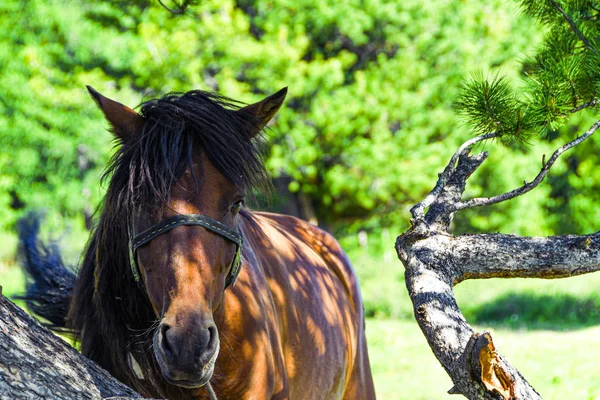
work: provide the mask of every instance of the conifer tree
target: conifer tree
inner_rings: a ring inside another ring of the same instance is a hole
[[[600,6],[593,1],[568,0],[560,2],[553,0],[520,0],[523,12],[537,19],[546,30],[545,38],[535,55],[523,61],[523,81],[521,87],[515,88],[503,77],[497,74],[485,79],[481,74],[475,74],[463,89],[457,104],[460,111],[477,134],[493,134],[504,141],[528,142],[539,136],[556,130],[568,121],[569,117],[587,108],[597,107],[600,97]]]

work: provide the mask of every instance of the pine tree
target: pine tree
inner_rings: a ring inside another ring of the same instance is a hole
[[[493,134],[504,141],[526,143],[535,137],[556,130],[568,121],[569,117],[587,108],[596,107],[600,101],[600,6],[596,1],[578,0],[559,1],[551,0],[520,0],[520,6],[524,13],[538,20],[546,30],[545,38],[535,55],[522,63],[523,82],[520,88],[513,88],[508,80],[497,74],[485,79],[481,74],[474,74],[472,78],[464,87],[457,103],[460,113],[464,115],[476,134]]]

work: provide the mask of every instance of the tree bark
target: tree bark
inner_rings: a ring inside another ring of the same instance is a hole
[[[501,202],[529,192],[542,182],[557,158],[566,151],[582,142],[600,127],[599,120],[584,134],[556,150],[548,161],[543,161],[540,173],[530,182],[510,192],[489,198],[461,200],[470,175],[487,159],[487,153],[469,154],[472,146],[478,142],[496,137],[495,133],[484,135],[465,142],[452,157],[431,192],[419,203],[412,208],[411,228],[398,237],[396,243],[397,255],[406,268],[406,285],[413,304],[415,317],[434,354],[453,381],[454,385],[448,392],[452,394],[461,394],[470,399],[542,399],[525,378],[498,353],[489,332],[476,333],[469,325],[462,314],[454,297],[453,286],[467,279],[530,277],[541,278],[562,278],[600,270],[600,233],[584,236],[523,237],[502,234],[454,235],[450,233],[451,221],[457,211]]]
[[[21,309],[1,294],[0,286],[0,399],[106,399],[110,398],[117,399],[142,398],[139,394],[115,379],[106,371],[82,355],[60,338],[38,323]]]

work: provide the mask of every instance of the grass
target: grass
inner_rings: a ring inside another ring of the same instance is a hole
[[[600,326],[573,331],[542,331],[494,329],[492,333],[498,350],[516,367],[546,400],[561,399],[600,400],[600,381],[597,377],[600,354]],[[460,397],[446,394],[453,384],[433,355],[415,321],[369,319],[367,325],[370,357],[378,398],[393,400],[424,400],[455,399]],[[486,328],[477,326],[480,331]]]
[[[454,289],[460,307],[467,320],[473,323],[514,329],[573,330],[600,325],[600,273],[563,279],[547,280],[525,279],[497,279],[468,281],[460,284]]]

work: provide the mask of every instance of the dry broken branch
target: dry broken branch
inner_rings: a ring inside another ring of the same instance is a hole
[[[525,378],[498,353],[488,332],[480,335],[471,328],[460,311],[452,290],[453,286],[464,280],[497,277],[511,278],[516,277],[561,278],[600,270],[600,233],[584,236],[569,235],[540,238],[498,234],[465,235],[455,236],[449,233],[452,218],[457,210],[504,201],[525,193],[538,185],[561,154],[584,141],[600,126],[600,120],[583,135],[556,150],[548,161],[543,163],[542,169],[534,181],[518,189],[495,197],[461,201],[468,178],[487,159],[487,153],[470,154],[471,145],[494,136],[482,136],[472,139],[461,146],[439,177],[437,184],[424,200],[411,209],[413,218],[411,229],[399,236],[396,242],[398,256],[406,268],[405,281],[413,304],[415,317],[433,352],[455,384],[448,393],[461,394],[470,399],[541,399],[540,395],[529,384]]]
[[[494,133],[494,134],[481,135],[466,141],[459,148],[453,155],[445,169],[439,176],[437,184],[427,196],[410,210],[414,220],[418,220],[423,218],[425,209],[428,207],[437,199],[452,173],[455,171],[456,164],[459,157],[465,154],[470,148],[470,147],[479,142],[497,137],[498,135]]]
[[[136,392],[119,382],[96,364],[84,357],[61,339],[40,325],[17,306],[1,295],[0,289],[0,399],[38,399],[43,398],[66,399],[101,399],[116,398],[120,399],[141,398]]]
[[[555,151],[547,162],[544,163],[540,171],[533,181],[529,182],[518,188],[502,194],[488,198],[474,198],[464,202],[458,202],[453,206],[454,212],[463,209],[477,207],[494,204],[506,201],[524,194],[530,191],[539,185],[544,179],[555,162],[561,154],[585,141],[589,137],[600,127],[600,120],[592,125],[592,127],[582,135],[564,145]]]

